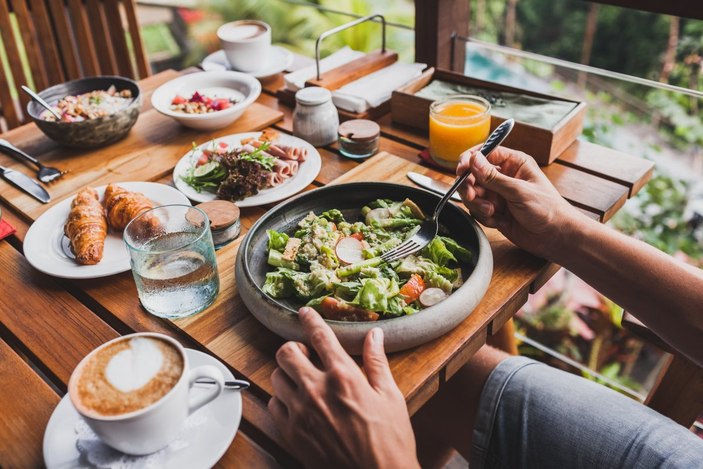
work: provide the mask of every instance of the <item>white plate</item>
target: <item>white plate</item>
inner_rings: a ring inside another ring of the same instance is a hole
[[[319,152],[311,144],[299,138],[281,133],[277,142],[283,145],[307,148],[308,153],[304,162],[300,164],[297,174],[280,185],[275,187],[261,190],[258,194],[248,197],[243,200],[235,202],[237,206],[242,207],[258,206],[280,201],[301,191],[315,180],[321,168],[321,158]],[[197,202],[206,202],[217,198],[215,193],[204,190],[200,193],[183,181],[182,178],[200,155],[199,149],[209,147],[212,141],[208,141],[182,157],[174,168],[173,179],[176,187],[191,200]],[[215,139],[216,142],[224,142],[231,146],[237,146],[245,138],[257,138],[262,132],[249,132],[230,135]]]
[[[31,265],[40,271],[53,276],[72,279],[84,279],[104,277],[130,270],[130,257],[122,237],[122,233],[109,230],[105,242],[103,258],[97,265],[79,265],[73,258],[68,245],[68,240],[64,235],[64,225],[69,214],[71,203],[76,195],[74,194],[50,208],[31,225],[25,237],[24,246],[25,256]],[[142,193],[157,205],[182,204],[190,205],[188,199],[180,192],[174,188],[163,184],[148,182],[125,182],[115,184],[125,189]],[[95,187],[101,200],[106,186]]]
[[[166,451],[163,468],[209,468],[216,464],[229,447],[234,438],[239,426],[242,414],[242,401],[240,392],[225,389],[219,397],[197,411],[192,415],[199,418],[204,417],[203,422],[185,435],[186,446],[175,451],[170,446]],[[45,430],[43,445],[44,462],[49,469],[58,468],[86,468],[91,467],[82,457],[76,446],[76,425],[81,418],[73,406],[67,394],[55,408]],[[234,379],[233,375],[224,365],[214,358],[202,352],[186,349],[186,353],[191,366],[213,365],[222,371],[226,380]]]
[[[292,52],[282,47],[276,46],[272,46],[267,66],[261,70],[254,72],[243,72],[258,78],[263,78],[280,73],[288,69],[294,61],[294,56]],[[233,70],[223,50],[219,50],[205,57],[201,64],[202,69],[206,71]]]

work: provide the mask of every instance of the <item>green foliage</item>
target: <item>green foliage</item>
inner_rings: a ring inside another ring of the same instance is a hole
[[[683,218],[683,211],[687,201],[688,183],[659,173],[640,191],[634,200],[634,204],[618,212],[611,221],[614,227],[627,234],[642,240],[669,254],[675,254],[681,251],[694,259],[703,259],[703,245],[693,237],[690,229]]]
[[[622,367],[620,363],[616,362],[612,362],[602,367],[599,372],[603,376],[611,381],[630,389],[637,391],[642,388],[641,384],[629,377],[621,374]],[[622,392],[618,387],[610,386],[608,382],[587,372],[583,372],[582,376],[590,380],[609,387],[618,392]]]
[[[314,56],[315,42],[318,36],[325,31],[354,19],[348,16],[324,12],[312,7],[291,4],[283,0],[212,0],[205,5],[209,10],[218,14],[226,21],[241,19],[259,19],[272,26],[272,42],[286,46],[296,52],[310,57]],[[313,0],[308,3],[363,16],[381,11],[388,21],[412,26],[414,19],[414,11],[410,0],[396,1],[386,0],[373,2],[369,0]],[[380,25],[368,23],[352,28],[331,37],[322,43],[322,56],[326,55],[337,50],[345,45],[357,50],[368,51],[380,48],[381,44]],[[396,51],[406,60],[411,60],[414,52],[412,31],[406,31],[398,28],[387,27],[387,46]]]

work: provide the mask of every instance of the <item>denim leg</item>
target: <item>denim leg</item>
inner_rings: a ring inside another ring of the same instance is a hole
[[[703,467],[703,441],[685,428],[641,404],[601,385],[523,357],[512,357],[500,363],[489,376],[480,398],[473,438],[471,469],[484,468],[647,468],[657,467],[688,468]]]

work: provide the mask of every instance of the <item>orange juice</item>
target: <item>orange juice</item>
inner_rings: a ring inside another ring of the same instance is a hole
[[[455,168],[458,163],[461,154],[466,150],[486,140],[490,130],[490,104],[485,99],[475,96],[462,95],[441,99],[431,104],[430,111],[429,131],[430,137],[430,154],[434,161],[447,168]]]

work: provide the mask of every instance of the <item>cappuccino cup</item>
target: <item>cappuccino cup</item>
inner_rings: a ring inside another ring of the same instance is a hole
[[[211,365],[201,366],[191,370],[185,350],[176,340],[158,333],[138,333],[117,338],[102,345],[83,358],[71,375],[68,386],[69,395],[73,405],[89,426],[104,443],[121,452],[133,455],[145,455],[162,449],[177,437],[191,413],[210,402],[220,395],[224,387],[224,377],[219,369]],[[205,393],[190,398],[190,389],[198,378],[214,379],[215,385]]]
[[[271,29],[269,25],[263,22],[255,20],[240,20],[224,24],[218,28],[217,34],[224,52],[230,64],[234,70],[245,72],[256,72],[266,68],[270,59],[271,39]]]

